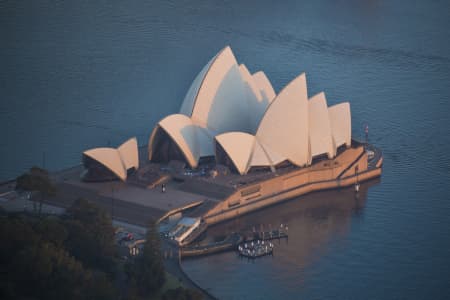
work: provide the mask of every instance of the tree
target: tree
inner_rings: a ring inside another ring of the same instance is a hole
[[[114,242],[114,229],[112,225],[112,221],[108,213],[95,205],[84,199],[80,198],[75,201],[67,211],[68,218],[66,222],[69,231],[69,235],[66,244],[66,246],[75,257],[90,267],[97,268],[111,274],[114,272],[114,261],[116,254],[116,248]]]
[[[199,300],[203,299],[203,298],[202,294],[195,290],[182,288],[183,287],[179,287],[175,289],[170,289],[165,292],[162,296],[162,300]]]
[[[148,228],[146,236],[146,240],[144,247],[143,254],[130,261],[126,267],[126,271],[130,282],[135,281],[137,286],[138,291],[141,296],[146,297],[153,294],[162,287],[166,280],[165,275],[164,266],[161,253],[159,236],[155,224],[151,223]]]
[[[33,167],[27,172],[20,176],[16,180],[16,189],[31,192],[39,192],[39,217],[41,214],[43,198],[48,196],[52,196],[56,194],[56,188],[51,181],[49,175],[47,171],[38,167]]]
[[[66,225],[63,220],[58,217],[53,216],[49,216],[41,219],[36,225],[35,230],[40,234],[45,237],[48,242],[52,243],[58,247],[63,247],[68,237],[69,233]]]
[[[65,238],[70,234],[65,222],[56,217],[38,218],[33,216],[16,214],[9,214],[0,218],[0,238],[3,242],[0,252],[0,299],[63,299],[67,300],[78,299],[118,299],[117,292],[111,281],[104,272],[88,268],[64,247]]]

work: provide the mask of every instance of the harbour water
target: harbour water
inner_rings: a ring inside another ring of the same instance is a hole
[[[154,124],[165,115],[177,112],[190,83],[206,62],[226,45],[231,45],[239,61],[245,63],[252,73],[264,69],[277,91],[302,71],[307,73],[309,96],[325,90],[329,105],[344,101],[351,102],[353,135],[362,138],[364,125],[369,124],[369,140],[384,151],[384,168],[381,181],[364,184],[357,200],[352,190],[332,191],[311,194],[255,213],[241,219],[211,228],[208,234],[213,235],[261,224],[265,226],[289,223],[289,243],[275,244],[274,256],[249,262],[229,253],[184,261],[183,265],[190,276],[217,297],[227,299],[442,299],[450,297],[450,186],[450,84],[450,10],[447,1],[331,1],[211,1],[111,1],[102,3],[87,1],[67,2],[39,0],[30,2],[0,1],[0,124],[2,129],[0,181],[13,178],[33,165],[42,165],[54,171],[80,163],[80,153],[87,148],[118,144],[136,134],[141,145],[146,144]]]

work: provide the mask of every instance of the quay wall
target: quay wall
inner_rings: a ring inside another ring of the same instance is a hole
[[[381,175],[381,166],[369,170],[367,162],[368,160],[367,154],[362,146],[355,148],[350,148],[346,150],[334,159],[325,161],[315,164],[310,167],[301,169],[250,185],[237,189],[234,193],[206,213],[203,217],[204,221],[209,225],[231,219],[239,216],[285,200],[303,195],[314,191],[330,189],[349,186],[359,182],[371,179]]]

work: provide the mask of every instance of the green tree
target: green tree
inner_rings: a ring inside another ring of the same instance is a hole
[[[65,222],[54,217],[38,218],[15,214],[0,216],[0,238],[3,242],[0,252],[0,299],[63,299],[67,300],[78,299],[117,299],[117,292],[106,274],[100,271],[87,268],[64,247],[64,243],[68,230],[65,226]]]
[[[161,253],[159,236],[155,224],[151,223],[148,228],[146,236],[146,241],[144,245],[144,249],[142,254],[129,262],[126,268],[126,271],[130,282],[135,282],[139,293],[142,297],[146,297],[152,295],[162,287],[166,280],[165,275],[164,266]]]
[[[32,167],[28,172],[20,176],[16,180],[16,189],[31,192],[38,192],[39,196],[39,215],[41,215],[42,208],[42,204],[45,197],[52,196],[56,195],[56,188],[51,181],[49,175],[47,171],[38,167]]]
[[[98,268],[110,274],[114,272],[115,264],[116,248],[114,242],[114,229],[112,225],[112,220],[107,212],[95,205],[84,199],[77,199],[67,211],[68,218],[66,222],[69,233],[66,243],[66,246],[73,255],[84,263],[89,267]]]
[[[162,300],[199,300],[203,299],[203,298],[202,294],[195,290],[182,288],[183,287],[179,287],[175,289],[170,289],[165,292],[162,296]]]
[[[45,240],[52,243],[58,247],[63,247],[68,237],[69,234],[66,223],[58,217],[54,216],[49,216],[42,219],[36,224],[35,229],[41,236],[45,237]]]

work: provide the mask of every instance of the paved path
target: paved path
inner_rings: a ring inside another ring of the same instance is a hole
[[[183,207],[189,204],[210,198],[203,195],[181,190],[179,188],[180,184],[171,182],[166,185],[166,192],[163,194],[160,188],[148,189],[119,181],[105,182],[82,182],[79,177],[82,167],[74,167],[74,168],[59,172],[52,175],[52,180],[57,184],[59,192],[58,196],[67,198],[82,197],[97,202],[101,205],[107,198],[111,202],[122,201],[128,203],[130,207],[146,207],[160,214],[156,219],[168,211],[179,207]]]

